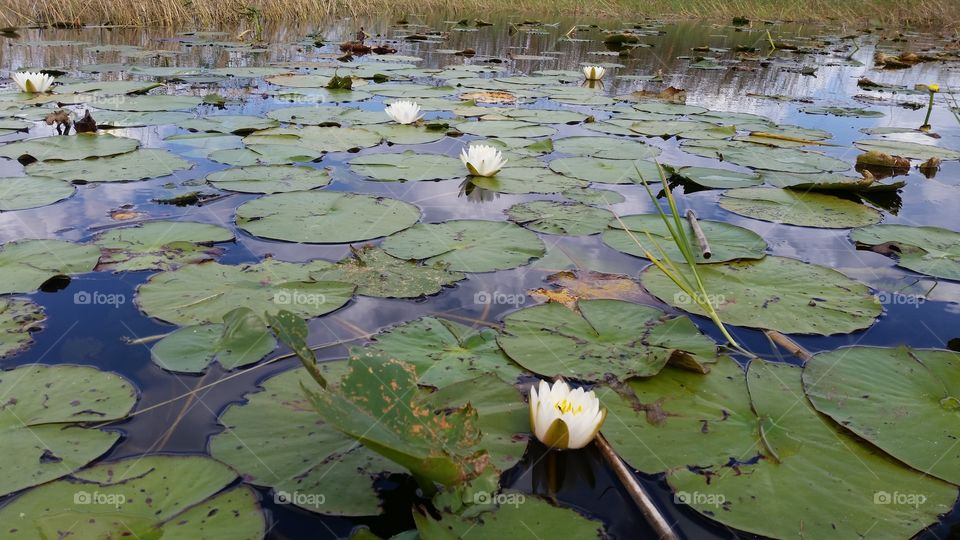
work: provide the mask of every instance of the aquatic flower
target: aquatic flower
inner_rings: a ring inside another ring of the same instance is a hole
[[[43,93],[48,91],[54,81],[54,77],[40,72],[17,72],[12,75],[14,81],[23,92],[38,93]]]
[[[585,79],[592,81],[596,81],[602,79],[605,73],[605,68],[598,66],[583,66],[582,69]]]
[[[549,447],[557,449],[579,449],[590,443],[597,435],[606,417],[607,411],[600,407],[600,403],[593,391],[586,392],[581,388],[572,390],[566,382],[558,380],[551,387],[545,380],[539,382],[539,394],[536,388],[531,387],[529,396],[530,418],[532,429],[539,440]]]
[[[462,150],[460,158],[472,176],[479,176],[486,177],[493,176],[503,168],[507,161],[499,150],[492,146],[479,144],[477,145],[471,145]]]
[[[421,108],[415,101],[401,100],[396,102],[385,108],[385,113],[398,123],[404,125],[413,123],[422,118]]]
[[[935,84],[928,84],[927,86],[928,90],[932,93],[936,93],[939,92],[939,84],[933,83]]]

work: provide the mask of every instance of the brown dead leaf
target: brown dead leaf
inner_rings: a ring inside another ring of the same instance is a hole
[[[909,159],[899,156],[890,155],[879,151],[872,150],[862,154],[857,157],[857,165],[877,167],[885,167],[895,169],[909,169],[911,165]]]

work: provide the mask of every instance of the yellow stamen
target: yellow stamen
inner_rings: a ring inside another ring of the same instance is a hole
[[[562,415],[563,414],[570,412],[575,415],[583,412],[583,406],[578,404],[575,408],[572,403],[565,399],[561,401],[556,403],[555,405]]]

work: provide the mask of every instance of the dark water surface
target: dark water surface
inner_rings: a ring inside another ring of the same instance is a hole
[[[615,62],[625,65],[606,75],[604,91],[612,96],[663,85],[614,77],[662,73],[665,83],[687,90],[687,104],[764,115],[780,123],[823,129],[835,134],[826,153],[852,162],[857,152],[849,143],[865,136],[858,129],[879,126],[920,126],[925,112],[901,107],[902,101],[924,103],[927,97],[865,91],[857,86],[858,77],[910,87],[918,83],[960,84],[958,65],[930,63],[900,71],[871,70],[874,50],[881,34],[828,26],[769,26],[780,40],[832,35],[836,42],[811,55],[777,50],[763,67],[749,62],[750,69],[690,70],[693,46],[726,50],[709,53],[721,59],[734,58],[737,45],[767,49],[766,26],[751,32],[699,23],[667,24],[662,34],[643,39],[653,47],[635,50],[628,58],[594,54],[605,50],[595,30],[575,34],[584,41],[559,41],[574,22],[542,27],[542,33],[511,32],[504,20],[491,18],[496,25],[469,32],[454,31],[440,44],[392,40],[389,21],[332,21],[317,28],[330,45],[317,50],[304,35],[312,28],[267,29],[270,46],[264,53],[177,41],[176,30],[149,29],[28,30],[20,39],[0,38],[0,70],[34,66],[61,67],[74,74],[79,67],[122,61],[116,53],[90,51],[87,45],[42,46],[26,43],[38,40],[66,40],[186,51],[175,57],[138,60],[139,65],[221,67],[264,66],[272,63],[329,59],[339,40],[349,39],[361,24],[403,54],[422,58],[419,68],[481,62],[483,55],[504,58],[516,74],[545,69],[577,69],[582,62]],[[149,345],[128,345],[122,338],[141,338],[171,331],[174,327],[145,317],[134,304],[134,292],[152,272],[102,273],[78,275],[62,289],[30,295],[47,312],[49,320],[29,350],[4,362],[6,368],[34,362],[88,364],[127,375],[143,392],[137,409],[151,407],[227,375],[217,366],[201,376],[166,373],[150,360]],[[180,219],[218,224],[234,229],[238,240],[227,247],[221,263],[254,262],[269,254],[283,261],[338,260],[349,253],[346,245],[303,245],[262,240],[235,229],[233,211],[255,195],[233,194],[203,206],[174,207],[152,203],[151,199],[185,191],[166,186],[196,180],[227,166],[205,159],[205,151],[162,140],[183,130],[169,125],[111,131],[141,140],[143,145],[189,155],[196,166],[171,176],[139,182],[79,185],[77,195],[54,206],[0,214],[0,241],[48,237],[84,242],[103,227],[117,226],[109,211],[129,205],[149,219]],[[865,331],[834,337],[797,336],[797,341],[813,352],[854,344],[947,348],[949,340],[960,337],[960,284],[919,276],[895,267],[891,258],[855,249],[844,230],[804,228],[752,220],[719,209],[720,190],[689,192],[676,188],[682,206],[696,209],[699,215],[748,227],[766,239],[772,253],[832,267],[881,291],[930,292],[921,304],[890,304],[877,323]],[[648,262],[610,249],[596,237],[545,237],[549,258],[515,270],[475,275],[438,295],[415,301],[357,297],[338,312],[310,321],[311,345],[351,340],[424,315],[441,314],[462,322],[496,321],[515,306],[477,304],[473,297],[481,291],[523,294],[572,261],[592,269],[636,275]],[[554,481],[556,496],[563,504],[604,520],[612,537],[643,538],[653,535],[630,499],[594,449],[548,458],[535,442],[522,462],[505,477],[516,489],[543,494],[551,492],[548,469],[560,470]],[[216,416],[267,377],[297,365],[293,359],[245,372],[195,395],[155,409],[115,426],[126,435],[105,459],[155,452],[205,453],[209,437],[221,430]],[[520,201],[560,196],[492,194],[488,201],[471,200],[461,195],[461,180],[405,183],[370,182],[352,173],[346,163],[355,154],[333,153],[314,166],[332,168],[334,181],[326,189],[382,194],[419,205],[425,223],[461,218],[503,220],[503,210]],[[413,527],[409,509],[416,485],[400,476],[381,481],[386,494],[385,517],[358,520],[324,517],[273,503],[269,490],[259,489],[274,522],[269,538],[337,538],[362,522],[384,537]],[[958,228],[960,164],[946,161],[933,179],[911,170],[897,214],[885,213],[884,222]],[[265,95],[272,85],[261,80],[240,79],[220,87],[170,82],[168,92],[202,95],[215,91],[247,101],[207,114],[260,114],[292,104]],[[662,477],[643,477],[661,508],[686,538],[725,538],[745,536],[706,520],[686,506],[676,504]],[[800,113],[809,100],[818,105],[863,106],[886,113],[882,118],[844,118]],[[931,121],[943,147],[960,148],[960,125],[940,100]],[[602,185],[627,197],[613,208],[621,215],[652,211],[653,205],[640,186]],[[736,328],[733,336],[762,357],[793,361],[756,330]],[[680,152],[676,140],[644,139],[664,150],[659,160],[667,164],[717,166],[715,161]],[[455,156],[471,136],[443,140],[414,148]],[[81,292],[119,295],[122,305],[77,305],[73,296]],[[942,524],[924,532],[923,538],[947,538],[958,519],[956,509]],[[610,113],[585,107],[560,105],[543,99],[532,106],[588,111],[600,120]],[[16,161],[2,161],[0,176],[20,176],[23,169]],[[480,56],[471,60],[435,50],[474,48]],[[508,54],[554,54],[555,60],[509,60]],[[911,45],[939,42],[934,31],[910,36]],[[344,358],[346,346],[334,346],[318,352],[325,359]],[[852,55],[859,66],[843,60],[854,49],[839,37],[854,34],[860,47]],[[383,110],[381,97],[351,105],[367,110]],[[596,133],[579,126],[562,126],[559,136]],[[704,332],[722,340],[707,319],[693,317]],[[27,137],[48,136],[52,128],[38,122]],[[208,143],[240,146],[238,137],[223,137]],[[437,30],[450,27],[438,18],[424,23]],[[883,101],[866,103],[854,97],[869,94]],[[815,75],[801,74],[803,66],[817,67]],[[450,117],[447,113],[428,113],[428,118]],[[934,142],[920,134],[908,140]]]

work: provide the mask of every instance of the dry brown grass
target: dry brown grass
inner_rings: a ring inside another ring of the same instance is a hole
[[[70,0],[0,0],[0,23],[11,26],[27,24],[74,23],[144,26],[154,25],[208,27],[239,22],[244,19],[243,10],[249,6],[257,6],[266,21],[319,21],[326,17],[347,15],[358,16],[395,15],[414,12],[446,13],[455,18],[479,16],[491,13],[507,13],[521,17],[574,16],[597,20],[610,17],[636,21],[644,16],[698,18],[722,20],[740,16],[756,19],[806,21],[831,19],[850,23],[868,20],[884,24],[929,24],[954,27],[960,18],[955,0],[922,0],[918,2],[906,2],[902,0],[546,0],[475,0],[468,3],[450,0]]]

